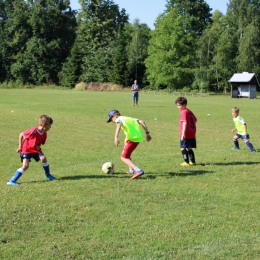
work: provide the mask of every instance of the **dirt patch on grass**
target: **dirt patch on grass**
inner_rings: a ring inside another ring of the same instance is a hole
[[[94,82],[88,83],[81,82],[77,84],[76,84],[74,88],[75,90],[79,90],[84,91],[82,90],[95,91],[114,91],[123,90],[123,86],[121,85],[110,83],[98,83]]]

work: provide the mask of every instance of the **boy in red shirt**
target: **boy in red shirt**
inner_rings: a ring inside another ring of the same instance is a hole
[[[45,144],[47,137],[47,131],[49,131],[53,123],[52,118],[46,115],[42,115],[39,119],[39,126],[30,129],[23,132],[19,135],[19,146],[16,153],[20,153],[21,163],[22,161],[22,167],[17,170],[14,175],[7,183],[7,185],[11,185],[16,186],[18,185],[17,181],[22,175],[29,167],[29,163],[32,157],[36,162],[41,161],[45,172],[45,177],[50,180],[56,180],[56,178],[50,174],[49,164],[41,149],[41,145]]]
[[[197,119],[194,114],[190,110],[186,108],[187,104],[187,99],[183,97],[179,97],[175,102],[177,106],[177,108],[181,111],[180,118],[180,146],[182,154],[184,161],[181,165],[184,166],[189,166],[196,165],[194,152],[193,152],[192,148],[196,148],[196,125]]]

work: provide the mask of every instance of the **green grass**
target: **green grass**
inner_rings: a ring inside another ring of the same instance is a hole
[[[0,89],[1,122],[0,127],[1,188],[0,217],[0,259],[126,259],[130,260],[159,259],[260,259],[260,206],[259,202],[260,190],[259,153],[251,154],[245,144],[240,141],[241,151],[231,151],[233,126],[231,108],[237,105],[240,109],[240,115],[245,118],[251,130],[251,140],[257,151],[260,152],[260,134],[259,116],[260,100],[232,99],[226,96],[188,97],[188,106],[198,118],[196,159],[201,165],[188,168],[181,167],[182,159],[179,147],[179,112],[174,103],[177,96],[162,94],[140,93],[140,107],[131,106],[131,92],[78,92],[66,90],[16,89]],[[40,114],[48,114],[55,120],[43,150],[49,161],[52,173],[59,181],[46,181],[41,164],[32,161],[29,168],[21,178],[19,187],[9,187],[6,182],[20,166],[19,157],[16,153],[19,133],[36,125]],[[113,144],[115,125],[106,123],[108,111],[117,108],[123,115],[135,117],[145,120],[153,139],[150,143],[141,143],[131,158],[146,172],[141,179],[130,181],[125,172],[127,168],[120,160],[124,134],[120,134],[121,144],[118,148]],[[117,168],[114,175],[103,175],[100,167],[107,161],[112,161]]]

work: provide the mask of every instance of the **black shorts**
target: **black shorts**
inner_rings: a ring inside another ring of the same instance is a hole
[[[41,153],[39,154],[22,154],[21,152],[20,156],[21,160],[22,163],[24,158],[27,159],[29,159],[29,162],[31,162],[31,158],[32,158],[37,162],[39,161],[41,156],[43,156],[45,155]]]
[[[188,139],[180,140],[180,148],[196,148],[196,140],[195,138],[193,139]]]

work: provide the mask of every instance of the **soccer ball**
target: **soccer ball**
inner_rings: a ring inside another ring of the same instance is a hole
[[[111,162],[107,162],[103,164],[102,168],[102,172],[106,174],[112,174],[114,171],[114,164]]]

